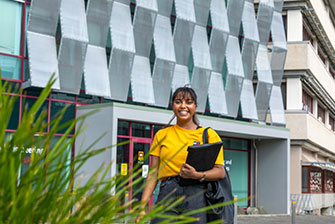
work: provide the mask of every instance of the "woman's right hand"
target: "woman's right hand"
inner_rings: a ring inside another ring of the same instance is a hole
[[[140,221],[146,213],[145,213],[144,209],[143,211],[141,211],[137,217],[136,216],[135,223],[139,223]]]

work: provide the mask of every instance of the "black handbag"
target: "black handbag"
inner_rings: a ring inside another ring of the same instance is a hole
[[[222,223],[227,224],[234,224],[234,217],[235,213],[234,208],[234,204],[232,203],[224,206],[218,207],[213,207],[215,204],[227,202],[230,202],[234,200],[232,193],[231,184],[228,172],[226,168],[225,169],[226,174],[224,179],[220,179],[216,181],[207,182],[207,190],[205,194],[206,201],[208,206],[212,207],[211,210],[207,210],[207,222],[218,220],[222,220]],[[208,128],[206,128],[203,133],[203,142],[204,144],[208,143]]]

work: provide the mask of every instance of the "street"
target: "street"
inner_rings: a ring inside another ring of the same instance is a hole
[[[271,215],[238,215],[236,224],[291,224],[292,222],[291,216],[283,215],[275,215],[277,216]],[[296,223],[294,224],[335,224],[335,216],[328,216],[306,215],[297,215],[296,218]]]

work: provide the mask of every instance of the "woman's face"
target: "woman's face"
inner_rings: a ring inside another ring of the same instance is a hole
[[[191,98],[190,94],[184,94],[183,92],[179,92],[173,102],[173,110],[175,115],[176,115],[178,122],[185,123],[192,121],[193,116],[196,112],[197,105],[196,104],[192,97]]]

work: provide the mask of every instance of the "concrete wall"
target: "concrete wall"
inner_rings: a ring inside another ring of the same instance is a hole
[[[334,139],[335,137],[335,133],[331,130],[323,123],[317,119],[311,114],[304,111],[298,112],[286,112],[286,119],[287,123],[286,127],[291,130],[291,140],[307,140],[315,145],[326,149],[331,152],[335,153],[335,143]]]
[[[314,11],[317,15],[317,16],[320,21],[323,28],[329,39],[331,44],[332,44],[333,48],[335,48],[335,29],[333,24],[329,16],[329,11],[327,10],[323,0],[310,0],[310,2]]]
[[[273,214],[274,213],[278,213],[289,214],[290,204],[289,196],[290,194],[290,177],[290,159],[289,140],[262,140],[257,143],[258,154],[257,163],[257,193],[256,197],[258,207],[263,207],[267,213]]]
[[[82,123],[82,133],[76,138],[75,151],[75,156],[87,150],[92,151],[97,149],[106,148],[112,146],[112,138],[113,134],[111,130],[112,124],[112,108],[104,108],[104,110],[98,110],[95,108],[90,108],[82,109],[79,107],[77,111],[77,117],[90,113],[95,112],[91,115],[87,117],[84,121],[76,126],[76,131],[80,130],[80,126]],[[75,186],[79,181],[81,185],[85,184],[89,177],[97,171],[99,167],[103,166],[105,170],[112,160],[112,149],[107,149],[104,152],[92,157],[80,168],[79,172],[81,175],[75,179]],[[111,170],[109,169],[107,174],[107,178],[111,178]],[[101,139],[95,144],[92,148],[92,144],[99,139]]]
[[[291,182],[290,187],[291,185],[290,191],[291,189],[291,194],[299,194],[301,193],[302,185],[302,172],[301,163],[302,151],[302,147],[300,146],[295,146],[291,145],[291,155],[290,159],[291,173],[291,179],[290,177]]]
[[[326,66],[321,60],[315,50],[309,42],[288,42],[288,50],[286,62],[285,67],[285,71],[304,70],[309,70],[313,76],[320,84],[333,100],[335,100],[335,81],[331,75],[328,71]]]

